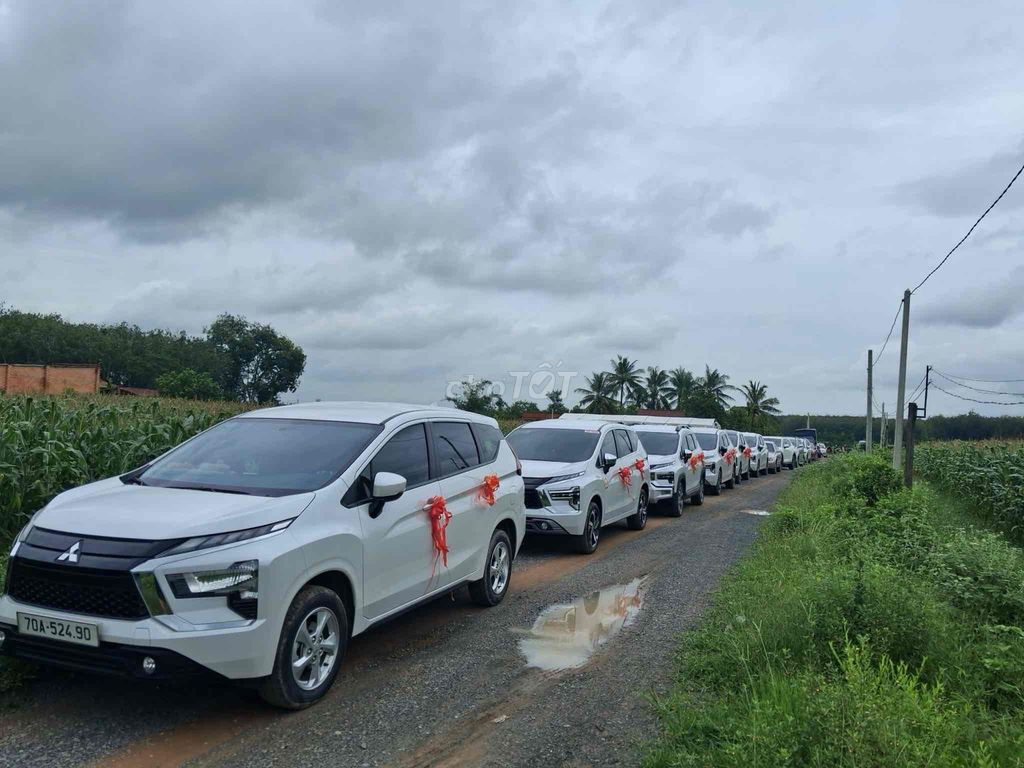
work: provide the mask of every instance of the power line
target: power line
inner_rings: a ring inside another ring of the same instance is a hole
[[[998,391],[975,387],[955,380],[939,371],[934,371],[940,376],[956,386],[987,394],[993,394],[1020,397],[1024,397],[1024,392],[1014,392]]]
[[[950,392],[940,387],[932,381],[931,386],[939,391],[951,396],[959,399],[976,403],[1006,406],[1013,405],[1024,405],[1024,401],[1010,402],[1005,402],[982,400],[975,399]]]
[[[891,337],[896,324],[900,316],[900,312],[904,301],[901,300],[886,338],[877,356],[876,355],[873,362],[872,369],[876,366]]]
[[[986,383],[1017,383],[1024,382],[1024,379],[996,380],[979,379],[953,375],[948,373],[944,375],[948,378],[954,379],[958,381],[968,381]],[[932,370],[937,370],[933,368]]]
[[[979,217],[963,237],[945,256],[936,267],[931,270],[919,284],[912,289],[911,294],[915,293],[933,275],[968,238],[978,225],[1004,196],[1024,170],[1023,164],[1007,185],[999,195]]]

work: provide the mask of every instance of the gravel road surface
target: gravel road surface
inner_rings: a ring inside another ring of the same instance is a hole
[[[752,479],[673,520],[655,509],[644,532],[605,528],[598,551],[590,557],[574,554],[558,539],[528,540],[516,563],[510,593],[499,608],[487,610],[472,606],[464,589],[354,639],[334,688],[321,704],[296,714],[267,710],[250,692],[212,681],[182,685],[142,685],[46,670],[13,698],[0,702],[0,764],[20,767],[92,765],[157,768],[161,766],[579,766],[636,765],[643,743],[655,735],[656,724],[647,697],[670,687],[678,633],[695,624],[710,592],[726,568],[746,551],[764,517],[751,513],[769,509],[793,472]],[[583,665],[559,671],[529,667],[524,652],[539,649],[539,658]]]

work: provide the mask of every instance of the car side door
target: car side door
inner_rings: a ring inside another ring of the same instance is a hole
[[[639,457],[639,453],[633,446],[626,431],[621,429],[614,429],[613,432],[618,459],[615,470],[617,472],[626,467],[631,470],[629,478],[631,484],[627,485],[620,480],[616,480],[623,490],[622,507],[620,511],[620,516],[626,516],[632,513],[634,504],[642,482],[633,467],[635,460]]]
[[[452,515],[447,527],[448,563],[444,581],[451,584],[469,577],[483,556],[480,550],[487,547],[491,531],[491,509],[479,499],[485,476],[490,472],[481,462],[478,446],[469,421],[431,421],[429,426],[437,473],[448,512]]]
[[[695,493],[698,489],[698,483],[703,482],[703,465],[699,463],[691,465],[690,458],[699,450],[693,435],[687,432],[681,435],[681,453],[680,458],[684,462],[683,473],[685,480],[685,490],[686,494]]]
[[[615,462],[606,471],[602,470],[605,487],[602,494],[603,504],[602,525],[617,519],[625,504],[626,496],[625,489],[618,474],[619,461],[616,443],[614,437],[613,430],[609,429],[601,439],[597,454],[597,463],[600,468],[606,455],[615,456]]]
[[[433,549],[430,520],[427,509],[429,499],[440,494],[440,485],[431,475],[429,449],[425,424],[418,423],[401,428],[387,440],[364,467],[343,499],[343,504],[359,515],[363,536],[363,614],[368,619],[373,620],[416,600],[429,592]],[[403,495],[375,510],[371,502],[373,478],[379,472],[392,472],[406,478],[407,486]]]

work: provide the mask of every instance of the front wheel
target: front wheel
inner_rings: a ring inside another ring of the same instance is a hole
[[[719,468],[716,478],[716,484],[711,487],[711,495],[717,496],[721,494],[722,490],[722,476],[721,471]]]
[[[682,480],[676,488],[670,501],[670,507],[668,512],[668,516],[677,518],[683,516],[686,498],[685,487],[685,480]]]
[[[512,547],[508,534],[500,528],[495,530],[491,538],[483,578],[469,583],[470,596],[476,604],[486,607],[492,607],[501,602],[507,592],[512,572]]]
[[[260,683],[259,693],[268,704],[285,709],[298,710],[309,706],[324,696],[334,682],[346,650],[349,634],[349,619],[345,607],[337,593],[323,586],[308,586],[301,590],[292,602],[285,617],[275,656],[273,672]]]
[[[575,545],[578,552],[585,554],[592,554],[597,548],[600,535],[601,513],[601,508],[595,498],[589,505],[583,533],[575,537]]]
[[[734,465],[733,467],[730,480],[725,483],[725,487],[729,489],[735,489],[738,484],[738,473]]]
[[[648,492],[647,487],[641,487],[639,494],[636,512],[627,518],[626,522],[629,529],[634,530],[642,530],[646,525],[647,520]]]
[[[705,484],[702,470],[702,475],[699,480],[697,493],[692,498],[692,504],[696,506],[702,505],[704,503],[705,489]]]

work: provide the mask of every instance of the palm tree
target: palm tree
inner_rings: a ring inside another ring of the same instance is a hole
[[[780,414],[779,401],[776,397],[767,397],[767,387],[756,380],[752,380],[742,387],[742,391],[746,399],[746,407],[751,426],[763,421],[768,416],[774,416]]]
[[[691,372],[682,367],[678,367],[669,372],[669,379],[672,392],[672,396],[677,410],[685,410],[685,406],[692,394],[698,382]]]
[[[615,389],[610,381],[610,374],[602,372],[596,372],[586,380],[587,387],[576,388],[575,392],[581,395],[580,405],[589,413],[613,413],[615,409],[614,393]]]
[[[668,372],[655,366],[648,368],[646,378],[642,387],[643,391],[643,399],[648,407],[654,409],[667,409],[670,405],[673,392]]]
[[[734,398],[728,393],[737,389],[728,383],[729,376],[718,371],[718,369],[712,369],[706,364],[705,374],[699,381],[699,385],[707,391],[714,399],[720,408],[726,409],[729,403]]]
[[[615,360],[611,361],[612,369],[609,374],[609,380],[614,391],[618,392],[620,407],[625,405],[627,396],[636,392],[641,386],[641,375],[637,367],[637,362],[629,360],[622,355],[618,355]]]

